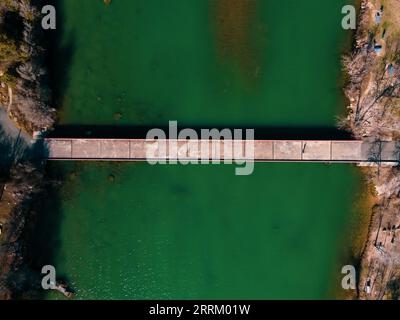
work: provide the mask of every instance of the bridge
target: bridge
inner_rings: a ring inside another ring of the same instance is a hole
[[[252,140],[246,144],[246,140],[175,140],[171,139],[163,140],[129,139],[109,139],[49,138],[44,140],[47,150],[47,160],[97,161],[129,161],[162,160],[167,161],[176,159],[189,161],[193,160],[204,161],[215,159],[220,159],[221,161],[246,160],[260,162],[312,162],[335,163],[360,163],[364,162],[397,163],[399,159],[399,151],[396,142],[372,142],[355,140],[351,141],[321,140]],[[250,144],[254,145],[254,153],[248,150]]]

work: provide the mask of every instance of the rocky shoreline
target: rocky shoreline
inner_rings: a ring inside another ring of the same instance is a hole
[[[1,166],[0,179],[0,299],[17,299],[34,295],[35,289],[28,268],[26,261],[29,254],[28,249],[27,237],[35,215],[34,204],[40,196],[44,187],[44,168],[42,163],[34,161],[34,155],[41,146],[34,145],[30,138],[50,130],[54,125],[56,117],[56,111],[50,107],[51,99],[51,92],[48,85],[47,73],[45,65],[45,51],[42,46],[43,40],[43,31],[40,26],[40,12],[31,0],[9,0],[0,2],[0,106],[2,114],[6,115],[0,123],[0,162]]]
[[[376,194],[376,200],[369,228],[368,238],[361,261],[360,275],[358,281],[358,299],[399,299],[400,295],[400,214],[398,209],[400,204],[400,172],[397,165],[382,164],[379,160],[382,150],[381,141],[400,141],[400,39],[398,35],[400,28],[400,4],[393,0],[380,1],[362,0],[354,48],[351,54],[343,59],[344,68],[348,78],[345,94],[350,102],[348,116],[340,121],[340,127],[351,131],[355,138],[373,141],[375,145],[371,151],[371,162],[376,164],[363,170],[367,181],[375,186]]]

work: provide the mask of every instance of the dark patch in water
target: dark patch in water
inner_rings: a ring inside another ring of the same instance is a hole
[[[189,188],[186,187],[188,186],[182,185],[175,185],[171,187],[172,193],[176,195],[183,196],[189,196],[190,192]]]
[[[75,38],[74,34],[70,33],[66,42],[62,44],[59,41],[65,33],[62,21],[66,20],[62,9],[61,0],[50,0],[45,3],[56,7],[57,17],[58,24],[56,30],[47,30],[45,34],[46,38],[47,54],[46,58],[49,71],[49,75],[53,98],[53,108],[61,107],[64,99],[64,94],[69,81],[69,68],[75,52]]]

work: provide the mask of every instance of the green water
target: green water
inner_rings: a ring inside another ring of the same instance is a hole
[[[47,204],[55,222],[56,237],[41,233],[43,262],[54,264],[61,275],[66,276],[81,299],[237,298],[252,299],[281,298],[328,298],[333,278],[340,270],[335,270],[345,225],[349,218],[358,180],[351,167],[344,165],[302,164],[257,164],[253,176],[235,177],[233,166],[152,166],[145,164],[98,164],[58,163],[49,165],[49,172],[65,173],[65,182],[59,192],[60,202],[54,205],[55,197]],[[339,58],[345,35],[340,27],[342,0],[332,1],[309,0],[257,1],[256,12],[251,14],[250,25],[244,48],[234,49],[239,53],[225,56],[219,52],[216,31],[215,1],[197,0],[116,0],[108,7],[100,1],[63,0],[59,4],[62,26],[58,62],[60,83],[59,90],[62,105],[61,124],[166,125],[169,120],[176,120],[185,125],[203,126],[224,125],[231,127],[305,126],[310,127],[333,126],[341,105]],[[55,254],[47,261],[46,256],[51,250]],[[51,230],[48,220],[42,229]]]
[[[228,62],[223,63],[217,53],[212,9],[217,0],[176,0],[172,1],[118,0],[108,7],[91,1],[64,0],[62,8],[65,15],[63,22],[64,36],[60,41],[72,60],[67,70],[67,87],[63,93],[64,110],[62,119],[64,124],[95,124],[164,125],[170,120],[176,120],[186,125],[268,126],[272,125],[317,126],[334,126],[340,104],[339,95],[341,89],[338,80],[341,70],[339,56],[344,33],[341,27],[341,8],[346,1],[339,0],[327,1],[310,0],[304,1],[291,0],[279,1],[258,0],[257,14],[252,25],[257,43],[255,49],[260,57],[250,72],[258,80],[255,87],[243,89],[243,84]],[[121,121],[114,121],[114,113],[122,113]]]

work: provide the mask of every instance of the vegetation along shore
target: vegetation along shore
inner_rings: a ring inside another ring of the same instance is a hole
[[[40,282],[37,273],[29,269],[28,237],[35,224],[36,204],[44,191],[52,183],[44,180],[44,163],[35,160],[35,154],[42,151],[42,146],[37,144],[33,138],[44,134],[52,129],[56,121],[56,110],[51,107],[52,97],[47,74],[45,44],[40,22],[39,1],[23,0],[0,0],[0,240],[0,299],[26,298],[38,296]],[[375,191],[373,212],[369,227],[368,238],[362,256],[359,273],[357,299],[399,299],[400,294],[400,178],[398,165],[381,163],[380,158],[383,152],[382,141],[398,141],[400,137],[400,5],[398,0],[362,0],[353,51],[342,59],[347,78],[345,92],[349,102],[347,117],[339,120],[338,126],[352,133],[355,138],[374,142],[371,152],[371,162],[376,164],[362,169],[368,183],[373,185]],[[232,58],[246,71],[256,58],[245,60],[239,52],[231,52]],[[231,24],[235,24],[236,18],[222,22],[220,38],[224,38],[224,34],[231,31]],[[239,31],[235,40],[241,47],[245,37]],[[221,1],[220,11],[229,5],[229,1]],[[223,56],[230,47],[221,46],[220,51]],[[252,12],[253,8],[250,4],[240,9]],[[245,20],[249,17],[239,12],[240,19]]]
[[[347,129],[358,139],[367,139],[374,142],[371,152],[371,162],[376,162],[376,166],[369,166],[362,171],[366,176],[367,181],[375,186],[376,199],[370,224],[368,238],[361,260],[360,275],[358,283],[358,298],[363,299],[399,299],[400,290],[400,214],[398,209],[400,204],[400,180],[398,167],[380,162],[380,157],[384,151],[382,141],[399,141],[400,117],[400,3],[395,0],[362,0],[353,52],[342,60],[348,77],[345,93],[350,103],[347,117],[339,121],[340,127]]]
[[[37,291],[33,284],[41,283],[33,278],[35,273],[29,271],[27,262],[28,254],[26,238],[33,223],[35,216],[33,203],[39,198],[44,186],[43,174],[44,170],[43,163],[33,161],[35,153],[40,152],[41,147],[33,142],[32,137],[50,130],[55,122],[56,111],[50,107],[51,99],[51,92],[48,85],[43,37],[40,20],[41,16],[39,9],[29,0],[1,0],[0,5],[0,299],[31,297],[33,293]],[[34,2],[39,5],[39,0]]]

